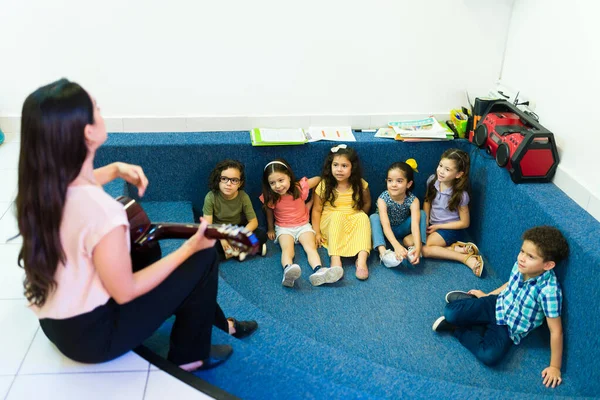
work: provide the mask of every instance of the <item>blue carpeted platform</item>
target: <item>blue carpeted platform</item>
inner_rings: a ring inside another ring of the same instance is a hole
[[[302,267],[302,276],[292,290],[281,285],[280,251],[277,245],[270,243],[268,257],[254,257],[244,262],[228,261],[221,264],[219,301],[226,314],[241,319],[256,319],[261,326],[255,335],[240,341],[214,329],[214,342],[231,343],[235,350],[231,360],[219,368],[197,375],[241,398],[446,398],[453,397],[518,398],[596,396],[600,393],[599,375],[592,362],[599,354],[598,335],[599,322],[590,316],[597,313],[598,300],[593,296],[598,289],[598,222],[585,213],[553,185],[514,185],[494,161],[466,142],[405,144],[358,134],[359,151],[374,199],[382,191],[385,169],[392,161],[415,157],[419,163],[416,194],[422,198],[426,177],[433,171],[444,148],[460,146],[472,153],[474,198],[472,209],[472,235],[486,256],[486,271],[483,279],[475,278],[464,265],[426,259],[415,269],[385,269],[373,255],[370,259],[371,276],[367,282],[359,282],[354,276],[353,260],[345,260],[345,278],[337,284],[314,288],[308,281],[310,270],[302,249],[297,245],[297,261]],[[557,271],[565,289],[565,352],[563,372],[564,384],[553,390],[541,386],[540,372],[549,362],[549,335],[545,327],[536,330],[519,345],[514,347],[500,366],[491,369],[482,365],[453,338],[431,332],[431,324],[443,311],[445,294],[448,290],[478,288],[488,292],[505,282],[520,245],[521,228],[551,221],[565,232],[573,251],[567,267]],[[261,167],[272,158],[282,155],[291,162],[297,175],[318,175],[322,158],[332,143],[257,149],[248,146],[246,133],[173,134],[111,134],[106,150],[98,154],[100,165],[116,159],[143,165],[151,181],[144,207],[153,220],[192,221],[192,205],[198,207],[206,191],[206,178],[215,162],[228,156],[238,158],[248,166],[247,190],[254,200],[258,194]],[[165,352],[168,342],[169,321],[147,344],[157,352]],[[119,195],[124,183],[116,182],[108,190]],[[162,250],[173,249],[178,243],[165,243]],[[546,207],[549,200],[558,207]],[[596,247],[584,247],[591,240]]]

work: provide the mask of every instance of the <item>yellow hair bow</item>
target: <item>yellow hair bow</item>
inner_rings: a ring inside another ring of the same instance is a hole
[[[418,165],[415,159],[411,158],[405,161],[405,163],[411,167],[415,172],[418,172],[418,168],[417,170]]]

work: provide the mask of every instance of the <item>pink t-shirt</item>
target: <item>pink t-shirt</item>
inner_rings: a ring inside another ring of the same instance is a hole
[[[270,204],[266,206],[273,209],[275,220],[275,225],[282,227],[296,227],[304,225],[309,222],[309,211],[305,203],[310,190],[307,177],[303,177],[299,181],[301,196],[295,200],[291,194],[287,194],[281,197],[279,201],[274,206]],[[260,199],[264,204],[264,199],[261,194]]]
[[[81,185],[68,187],[60,230],[60,236],[66,259],[65,264],[59,263],[54,277],[57,284],[56,289],[49,294],[45,303],[41,308],[33,305],[30,307],[39,318],[63,319],[86,313],[107,302],[110,297],[101,280],[93,264],[92,253],[95,247],[104,236],[118,226],[130,227],[124,207],[105,192],[101,187],[90,185]],[[126,234],[129,248],[129,235]]]

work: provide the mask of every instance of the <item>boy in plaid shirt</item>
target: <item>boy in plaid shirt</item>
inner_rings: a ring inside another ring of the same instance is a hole
[[[467,292],[454,291],[447,294],[444,316],[438,318],[433,325],[433,331],[453,331],[455,337],[482,362],[487,365],[496,365],[504,356],[513,342],[516,346],[532,330],[540,326],[545,318],[549,327],[551,354],[550,365],[542,371],[543,384],[553,388],[562,383],[561,369],[563,346],[563,333],[561,319],[562,293],[553,269],[559,261],[567,257],[569,250],[566,240],[558,229],[546,225],[527,230],[523,236],[523,243],[518,257],[512,269],[509,281],[497,289],[487,294],[478,289]]]

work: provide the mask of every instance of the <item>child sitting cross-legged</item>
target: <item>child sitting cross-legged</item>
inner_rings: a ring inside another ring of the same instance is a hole
[[[510,275],[509,281],[497,289],[487,294],[478,289],[467,292],[454,291],[447,294],[444,315],[436,320],[432,327],[435,332],[452,331],[455,337],[482,362],[487,365],[495,365],[504,357],[512,344],[518,345],[528,333],[542,324],[545,317],[550,333],[550,347],[551,353],[550,364],[542,372],[543,384],[553,388],[562,383],[561,370],[563,347],[563,332],[561,318],[562,293],[553,269],[559,261],[567,257],[569,250],[567,241],[558,229],[546,225],[527,230],[524,234],[522,247]]]

